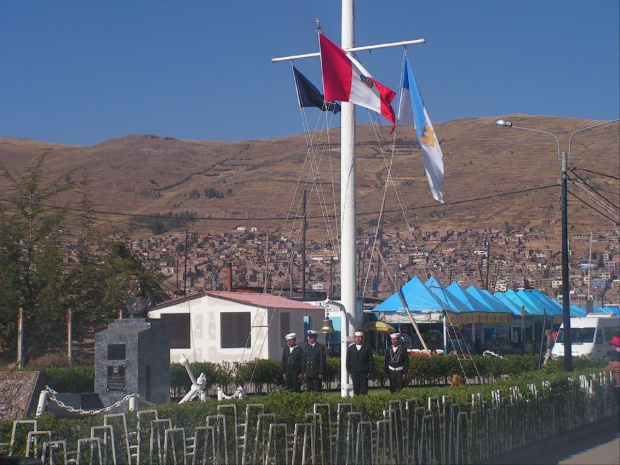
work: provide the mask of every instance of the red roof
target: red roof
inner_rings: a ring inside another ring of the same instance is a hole
[[[213,297],[265,308],[284,309],[309,310],[319,310],[322,308],[317,306],[269,294],[259,293],[231,292],[223,291],[215,291],[211,292],[206,292],[206,295]]]

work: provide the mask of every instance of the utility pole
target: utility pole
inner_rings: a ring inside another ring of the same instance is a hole
[[[264,282],[264,286],[263,293],[267,293],[268,289],[268,284],[269,274],[268,270],[269,260],[269,234],[267,230],[266,237],[265,258]]]
[[[187,269],[188,247],[188,231],[189,230],[185,229],[185,248],[184,253],[185,257],[184,264],[183,284],[184,282],[183,291],[183,295],[187,296]]]
[[[302,299],[305,300],[306,296],[306,276],[305,272],[306,266],[306,242],[307,220],[307,215],[306,190],[304,187],[303,194],[303,216],[302,239],[302,280],[301,278],[302,286]]]
[[[497,125],[510,128],[548,135],[553,137],[557,144],[557,151],[558,159],[561,163],[561,171],[562,175],[561,182],[562,224],[562,297],[563,316],[562,318],[563,326],[564,356],[564,369],[569,372],[573,371],[572,356],[572,342],[570,312],[569,250],[568,233],[568,212],[567,183],[568,179],[567,170],[567,160],[571,154],[571,145],[573,137],[578,133],[590,129],[620,121],[619,119],[605,122],[585,127],[575,131],[570,135],[568,143],[568,152],[560,152],[560,142],[557,136],[551,132],[522,127],[514,126],[512,122],[499,119],[496,122]]]
[[[67,349],[68,363],[70,367],[72,364],[72,311],[69,307],[67,310]]]
[[[18,368],[21,369],[23,368],[23,342],[24,338],[23,331],[24,326],[23,321],[23,309],[20,307],[18,310],[18,331],[17,360]]]

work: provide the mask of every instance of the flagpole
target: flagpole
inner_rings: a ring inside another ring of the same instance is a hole
[[[356,267],[356,196],[355,135],[355,115],[354,104],[347,102],[341,102],[341,258],[341,304],[337,304],[341,309],[341,397],[352,397],[352,386],[346,368],[346,354],[349,344],[353,342],[353,334],[357,327],[360,331],[363,323],[362,314],[362,308],[357,306]],[[354,47],[354,0],[342,0],[342,25],[341,48],[348,52],[352,52],[413,44],[425,43],[425,39],[420,39],[359,47]],[[320,52],[287,56],[272,59],[273,63],[296,59],[320,56]]]
[[[354,104],[342,101],[341,106],[341,301],[344,306],[345,311],[341,313],[342,317],[341,326],[341,397],[350,397],[352,393],[352,388],[346,368],[346,355],[349,344],[352,343],[352,335],[357,326],[361,331],[361,310],[357,310],[355,243],[356,185],[355,146],[355,115]],[[347,50],[354,46],[354,0],[342,0],[342,49]]]

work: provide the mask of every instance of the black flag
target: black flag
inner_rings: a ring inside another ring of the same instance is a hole
[[[339,112],[341,108],[339,104],[334,102],[325,102],[323,95],[319,91],[307,78],[294,67],[293,68],[298,97],[300,107],[316,107],[323,111],[331,111],[335,114]]]

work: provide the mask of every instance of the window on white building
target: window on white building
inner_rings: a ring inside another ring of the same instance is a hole
[[[190,313],[161,313],[161,320],[165,322],[169,328],[170,340],[170,349],[188,349],[191,347],[190,338]]]
[[[251,348],[251,317],[250,312],[241,312],[227,313],[225,312],[220,314],[221,348]]]
[[[286,345],[284,337],[285,339],[286,334],[290,333],[290,312],[280,312],[280,344],[282,348]]]

